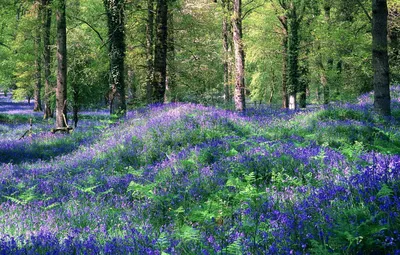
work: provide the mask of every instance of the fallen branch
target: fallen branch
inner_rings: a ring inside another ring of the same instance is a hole
[[[30,123],[30,128],[18,139],[20,140],[24,138],[25,138],[26,134],[27,135],[31,136],[32,134],[32,120],[31,117],[29,121]]]
[[[69,127],[69,126],[67,127],[63,127],[55,128],[50,130],[53,134],[57,132],[66,132],[70,133],[73,129],[73,127]]]

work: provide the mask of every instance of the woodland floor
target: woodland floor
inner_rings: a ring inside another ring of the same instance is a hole
[[[52,134],[53,120],[42,120],[42,113],[31,113],[32,106],[25,102],[15,103],[8,97],[0,96],[0,254],[400,254],[400,85],[392,88],[393,119],[383,120],[372,113],[372,93],[361,96],[356,104],[340,103],[327,107],[314,107],[308,110],[288,111],[265,106],[251,109],[242,114],[222,109],[193,104],[173,104],[143,108],[128,113],[126,119],[120,120],[108,116],[106,111],[81,112],[79,125],[72,134]],[[29,118],[33,120],[32,135],[20,139],[29,127]]]

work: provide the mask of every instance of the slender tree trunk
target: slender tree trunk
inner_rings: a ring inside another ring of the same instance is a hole
[[[373,39],[372,46],[372,57],[374,76],[373,80],[374,84],[374,110],[379,114],[385,116],[390,116],[391,114],[389,81],[389,65],[388,58],[387,23],[388,14],[387,1],[385,0],[372,0],[372,35]]]
[[[230,86],[230,82],[229,61],[230,54],[229,45],[229,41],[230,27],[229,16],[230,12],[229,7],[230,0],[222,0],[223,15],[222,32],[223,43],[224,55],[223,61],[224,71],[224,99],[226,103],[231,103]]]
[[[166,77],[167,55],[167,51],[168,45],[167,41],[168,37],[168,5],[167,0],[157,0],[157,11],[156,22],[157,30],[156,28],[155,49],[154,69],[153,82],[153,89],[154,87],[153,101],[157,103],[163,103],[165,94],[166,86]]]
[[[152,101],[153,93],[153,72],[154,50],[154,0],[147,0],[147,8],[148,8],[146,28],[146,63],[147,67],[146,80],[146,96],[147,102],[149,105]]]
[[[301,77],[299,81],[299,107],[302,108],[306,108],[307,98],[307,85],[308,81],[307,77],[308,73],[308,65],[306,61],[303,66],[300,69]]]
[[[282,88],[281,86],[282,92],[282,108],[286,109],[287,107],[288,109],[288,104],[287,83],[287,78],[288,72],[287,68],[288,60],[288,33],[287,16],[279,16],[278,18],[282,26],[282,39],[281,43],[282,49]]]
[[[78,116],[79,108],[79,92],[78,88],[74,88],[73,91],[73,116],[74,128],[78,127],[77,126],[78,120],[79,120]]]
[[[42,77],[42,56],[41,47],[42,41],[41,39],[42,21],[43,8],[41,3],[37,2],[38,6],[37,15],[38,25],[35,38],[36,57],[35,64],[36,68],[36,72],[35,79],[36,79],[34,91],[34,101],[35,99],[34,107],[34,111],[42,111],[41,99]]]
[[[128,76],[128,80],[129,86],[128,90],[130,94],[131,101],[132,102],[128,104],[134,104],[137,98],[138,98],[137,93],[137,88],[135,80],[135,72],[132,70],[130,70],[127,72]]]
[[[244,72],[244,54],[242,38],[242,0],[234,0],[234,8],[232,20],[233,28],[233,39],[235,51],[236,80],[235,83],[235,109],[238,111],[245,111],[246,107],[245,100],[245,95]]]
[[[296,11],[296,9],[293,5],[290,11],[288,41],[288,69],[289,73],[288,78],[288,83],[289,105],[289,109],[296,110],[296,96],[299,84],[298,55],[299,57],[299,22]]]
[[[169,10],[168,23],[168,42],[167,65],[167,76],[166,85],[165,102],[175,102],[176,100],[176,66],[175,59],[176,55],[175,50],[174,24],[174,15],[173,10]]]
[[[125,34],[124,21],[125,17],[124,10],[125,0],[104,0],[104,4],[107,15],[108,35],[109,45],[108,45],[110,61],[110,87],[113,92],[112,99],[110,103],[110,112],[111,114],[115,113],[119,115],[126,115],[125,83],[124,80],[124,64],[126,47],[125,40]]]
[[[321,83],[323,90],[324,105],[325,105],[329,104],[330,100],[330,88],[327,75],[327,71],[330,71],[330,67],[333,65],[330,65],[328,60],[328,64],[326,68],[324,68],[324,65],[321,58],[320,62],[321,70],[321,78],[320,76]],[[328,33],[330,29],[330,9],[331,11],[330,1],[325,0],[324,4],[325,20],[328,24]]]
[[[400,61],[400,40],[399,42],[400,36],[399,22],[400,12],[400,5],[396,5],[389,8],[388,21],[388,31],[389,35],[388,39],[389,39],[388,43],[390,51],[389,54],[389,59],[390,77],[392,81],[399,81],[400,79],[399,67]]]
[[[66,106],[67,100],[67,50],[66,39],[67,41],[66,32],[66,4],[65,0],[59,0],[56,16],[57,22],[57,59],[58,63],[57,74],[56,102],[56,124],[57,128],[63,128],[67,126],[66,120],[67,116],[67,110]]]
[[[270,95],[268,100],[268,104],[271,104],[272,102],[275,91],[276,77],[275,73],[272,67],[271,68],[271,73],[272,79]],[[260,106],[261,104],[261,99],[260,101]]]
[[[50,83],[50,78],[51,72],[50,67],[51,57],[50,38],[51,22],[52,10],[50,5],[52,0],[42,0],[42,3],[44,11],[43,33],[44,67],[45,92],[44,97],[45,108],[44,113],[44,119],[47,119],[53,117],[53,113],[51,109],[51,94],[53,93],[53,89]]]

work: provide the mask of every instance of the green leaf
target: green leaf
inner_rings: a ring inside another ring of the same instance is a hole
[[[379,198],[393,195],[393,190],[389,188],[390,187],[386,184],[383,184],[381,188],[377,194],[377,195]]]

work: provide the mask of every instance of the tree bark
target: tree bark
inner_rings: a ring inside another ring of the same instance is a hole
[[[245,100],[245,94],[244,71],[244,54],[242,36],[242,0],[234,0],[234,8],[232,20],[233,28],[233,39],[235,51],[235,65],[236,69],[235,90],[235,109],[238,111],[245,111],[246,107]]]
[[[308,78],[307,80],[308,72],[308,63],[306,62],[301,66],[300,71],[300,77],[301,77],[299,81],[299,107],[302,108],[306,108],[307,98],[307,90]]]
[[[167,76],[166,85],[165,102],[175,102],[176,100],[176,65],[175,60],[176,54],[175,50],[174,23],[174,15],[173,10],[169,10],[168,23],[168,38],[167,67]]]
[[[292,6],[290,10],[289,22],[288,45],[288,72],[289,70],[288,79],[288,83],[289,105],[289,109],[293,110],[296,109],[296,96],[299,84],[298,55],[299,57],[299,26],[300,24],[295,6]]]
[[[330,88],[327,75],[326,72],[331,70],[332,64],[328,63],[327,67],[325,69],[321,58],[321,64],[320,62],[322,72],[320,77],[321,83],[323,90],[324,105],[325,105],[329,104],[330,100]],[[330,29],[330,25],[329,27],[330,19],[330,12],[331,10],[330,1],[325,0],[324,5],[324,12],[325,20],[328,24],[328,32]]]
[[[73,114],[73,118],[74,128],[76,128],[79,120],[78,111],[79,113],[79,94],[78,89],[73,89],[73,108],[72,106]]]
[[[230,12],[229,7],[230,0],[222,0],[223,17],[222,30],[223,45],[224,53],[223,61],[224,73],[224,99],[225,103],[230,103],[231,101],[230,88],[229,84],[230,82],[229,61],[230,52],[229,47],[229,41],[230,27],[229,16]]]
[[[400,66],[400,26],[398,25],[400,21],[400,4],[392,6],[393,7],[389,8],[388,21],[388,25],[389,41],[388,43],[390,51],[389,52],[389,59],[390,77],[392,81],[399,81],[400,79],[399,64]]]
[[[124,79],[124,63],[126,47],[125,40],[125,27],[124,18],[125,20],[124,7],[125,3],[124,0],[104,0],[104,4],[107,16],[108,32],[108,37],[109,43],[108,47],[110,60],[110,85],[111,91],[116,91],[110,96],[114,99],[110,101],[110,114],[115,114],[122,116],[126,114],[125,84]]]
[[[153,87],[154,91],[153,96],[153,102],[158,103],[163,103],[165,94],[166,86],[166,78],[167,56],[167,51],[168,45],[167,41],[168,37],[168,5],[167,0],[157,0],[157,11],[156,22],[157,30],[156,28],[155,49],[154,69],[153,82]]]
[[[154,0],[147,0],[147,8],[148,8],[146,28],[146,63],[147,67],[146,80],[146,95],[147,103],[151,103],[152,102],[153,92],[153,88],[152,84],[153,80],[153,76],[154,46]]]
[[[36,79],[34,91],[34,101],[35,99],[34,107],[34,111],[42,111],[41,97],[42,79],[42,56],[41,49],[42,43],[41,36],[42,24],[42,20],[43,8],[41,3],[37,2],[38,7],[37,10],[37,16],[38,24],[35,39],[36,57],[35,64],[36,68],[36,72],[35,79]]]
[[[44,77],[45,85],[44,102],[45,104],[44,109],[44,119],[47,119],[53,117],[53,113],[51,109],[51,102],[50,98],[53,91],[50,81],[51,70],[50,69],[51,57],[50,38],[51,22],[52,10],[50,5],[52,0],[42,0],[42,4],[44,12],[43,33],[43,47],[44,53],[43,51],[44,59]]]
[[[286,109],[287,108],[289,107],[288,101],[287,86],[287,78],[288,72],[287,68],[288,60],[288,31],[287,18],[288,17],[284,16],[277,17],[281,23],[282,27],[282,39],[281,43],[282,49],[282,108]]]
[[[67,110],[66,106],[67,98],[67,50],[66,39],[67,41],[66,32],[66,4],[65,0],[59,0],[56,16],[57,22],[57,60],[58,64],[57,73],[56,103],[56,127],[59,128],[67,127],[67,124],[65,120],[67,117]]]
[[[273,68],[271,66],[271,77],[272,75],[271,80],[271,88],[270,95],[268,101],[269,106],[272,102],[275,90],[276,78],[276,76]],[[261,102],[260,100],[260,104],[261,106]]]
[[[372,36],[373,40],[372,45],[372,58],[374,77],[373,76],[374,90],[374,110],[379,114],[383,116],[391,116],[390,94],[389,83],[390,83],[389,76],[388,46],[387,35],[388,35],[387,24],[388,13],[387,2],[386,0],[372,0]]]

